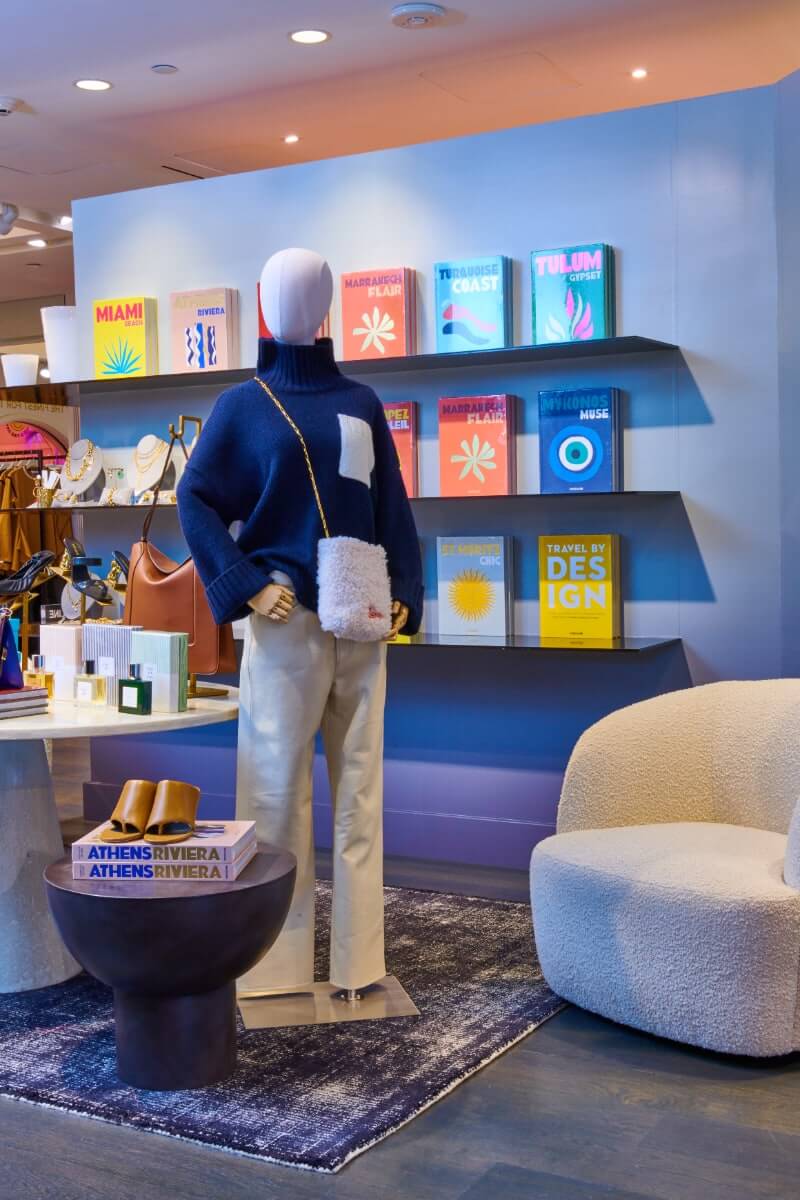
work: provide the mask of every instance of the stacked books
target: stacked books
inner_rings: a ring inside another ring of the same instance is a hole
[[[413,401],[398,403],[384,403],[383,407],[398,455],[401,473],[407,494],[410,499],[418,495],[417,411],[417,404]]]
[[[573,644],[583,641],[611,643],[621,635],[621,602],[619,536],[615,534],[591,535],[547,535],[539,537],[539,569],[540,635],[542,639],[555,639]]]
[[[539,408],[540,491],[545,494],[596,492],[613,492],[622,487],[622,428],[620,414],[620,394],[616,388],[597,388],[593,389],[539,391]]]
[[[156,299],[140,296],[93,301],[94,348],[94,372],[97,379],[154,375],[158,373],[157,305]]]
[[[31,716],[42,714],[48,712],[48,697],[46,688],[34,687],[25,687],[18,689],[0,690],[0,720],[16,717]]]
[[[167,845],[154,845],[142,840],[125,843],[104,843],[100,834],[111,825],[105,822],[72,845],[72,873],[74,879],[220,882],[236,880],[257,852],[255,823],[251,821],[198,821],[194,835],[185,841]]]
[[[513,542],[510,537],[437,537],[438,623],[440,636],[475,636],[504,638],[511,632],[513,624],[513,599],[511,583],[513,576],[512,556]]]
[[[512,494],[515,484],[515,434],[516,430],[514,397],[509,394],[466,397],[443,397],[439,402],[440,495],[445,496],[487,496]]]
[[[170,329],[172,360],[172,370],[176,373],[187,373],[231,369],[239,366],[239,295],[237,289],[220,287],[173,293],[170,297]]]
[[[614,336],[615,328],[614,249],[606,244],[587,244],[556,249],[535,251],[531,254],[533,339],[536,344],[598,339]]]
[[[436,352],[452,352],[502,348],[510,345],[512,326],[512,260],[505,255],[435,263],[434,267],[436,323]]]
[[[342,325],[343,335],[343,358],[352,360],[402,357],[416,353],[416,273],[412,268],[398,267],[342,274],[341,281]]]

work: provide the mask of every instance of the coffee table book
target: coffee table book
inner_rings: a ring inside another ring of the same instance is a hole
[[[257,844],[254,837],[234,860],[215,860],[189,861],[185,859],[171,860],[160,857],[152,860],[72,860],[72,875],[74,879],[99,880],[120,880],[148,882],[155,881],[170,882],[230,882],[236,880],[257,853]]]
[[[111,862],[231,863],[236,861],[244,851],[256,844],[255,823],[251,821],[197,821],[194,836],[184,841],[171,844],[152,844],[142,840],[124,843],[107,843],[100,838],[103,831],[110,828],[110,822],[103,823],[72,844],[72,862]]]

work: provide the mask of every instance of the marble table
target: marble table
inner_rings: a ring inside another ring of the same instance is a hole
[[[238,715],[238,692],[232,687],[226,697],[191,700],[185,713],[156,713],[147,717],[119,714],[114,708],[101,706],[79,707],[69,702],[50,702],[48,714],[0,720],[0,994],[23,991],[62,982],[78,973],[81,968],[62,943],[49,911],[43,877],[45,868],[63,856],[63,846],[44,740],[147,734],[234,721]]]

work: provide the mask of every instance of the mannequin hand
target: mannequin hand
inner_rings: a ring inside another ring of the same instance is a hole
[[[392,617],[392,626],[390,631],[385,640],[390,641],[394,640],[406,625],[409,615],[409,607],[399,601],[394,600],[391,607]]]
[[[292,591],[280,584],[271,583],[249,601],[249,605],[254,611],[275,621],[286,622],[295,604],[295,597]]]

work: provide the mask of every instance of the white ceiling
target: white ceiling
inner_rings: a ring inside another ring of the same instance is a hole
[[[458,0],[443,28],[411,32],[393,27],[385,0],[141,0],[131,5],[95,0],[29,0],[26,5],[7,5],[0,21],[0,94],[22,98],[24,110],[0,121],[0,200],[59,216],[74,198],[182,180],[181,171],[200,176],[258,168],[775,82],[800,65],[800,3],[796,0],[505,0]],[[26,254],[3,254],[0,239],[0,297],[70,290],[68,254],[63,247]],[[326,45],[300,48],[287,40],[289,29],[320,26],[334,35]],[[85,93],[71,86],[80,77],[104,77],[115,85],[109,93]],[[156,62],[174,62],[180,72],[162,77],[148,70]],[[643,63],[651,72],[645,81],[633,82],[629,70]],[[281,139],[290,130],[301,134],[300,144],[288,148]]]

